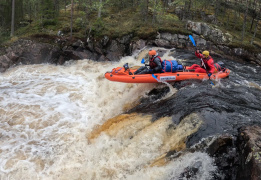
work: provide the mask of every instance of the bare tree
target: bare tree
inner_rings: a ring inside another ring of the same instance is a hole
[[[15,22],[14,24],[15,18],[15,0],[12,0],[12,11],[11,24],[11,38],[14,34],[14,26]]]

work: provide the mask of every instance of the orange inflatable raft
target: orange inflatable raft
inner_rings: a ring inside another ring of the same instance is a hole
[[[106,72],[105,74],[105,78],[111,81],[121,82],[126,83],[156,83],[166,81],[164,82],[169,82],[182,81],[192,79],[208,79],[208,77],[206,73],[186,72],[186,70],[175,72],[174,73],[170,72],[159,73],[151,74],[144,74],[134,75],[134,72],[138,69],[131,69],[125,70],[125,68],[121,67],[116,67],[118,68],[114,68],[111,72]],[[210,78],[210,79],[214,80],[228,77],[230,73],[230,69],[225,69],[225,70],[215,73],[214,72]]]

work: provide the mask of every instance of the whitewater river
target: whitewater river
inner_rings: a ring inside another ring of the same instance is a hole
[[[11,68],[4,73],[0,74],[0,180],[7,180],[75,180],[105,180],[109,179],[148,180],[183,179],[182,174],[186,168],[194,164],[200,164],[199,170],[192,179],[204,180],[213,179],[213,174],[217,177],[221,177],[213,160],[205,151],[184,152],[185,148],[190,148],[204,140],[225,133],[236,134],[237,128],[243,125],[260,124],[261,113],[260,96],[261,88],[260,67],[248,64],[226,61],[227,66],[232,70],[230,77],[216,82],[213,88],[207,80],[201,81],[188,81],[169,85],[163,84],[127,84],[107,81],[104,77],[105,72],[128,62],[130,66],[140,66],[140,59],[148,52],[145,50],[134,56],[122,58],[120,62],[96,62],[89,60],[70,61],[61,66],[44,64],[38,65],[22,65]],[[200,62],[191,52],[167,50],[163,58],[176,58],[183,64],[189,65]],[[182,152],[180,156],[170,160],[166,158],[168,152]]]

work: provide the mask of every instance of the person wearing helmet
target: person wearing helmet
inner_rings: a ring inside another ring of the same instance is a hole
[[[149,68],[145,67],[147,66],[139,68],[136,72],[133,73],[135,74],[146,74],[161,73],[162,69],[162,61],[160,57],[156,51],[154,50],[150,50],[148,54],[149,54]]]
[[[189,70],[193,69],[196,71],[194,72],[203,73],[208,73],[209,78],[212,74],[213,74],[216,69],[215,70],[214,62],[213,58],[209,55],[209,51],[206,51],[206,50],[202,52],[202,54],[198,51],[200,50],[196,50],[195,54],[199,59],[200,57],[202,61],[201,62],[201,66],[197,65],[198,64],[194,64],[189,68],[188,68]]]

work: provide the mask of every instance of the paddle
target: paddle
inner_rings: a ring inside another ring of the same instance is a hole
[[[152,77],[155,79],[159,82],[161,82],[161,81],[157,79],[157,77],[153,74],[152,73]]]
[[[195,47],[196,49],[196,44],[192,36],[193,35],[189,35],[189,37],[192,43]],[[201,57],[201,60],[204,67],[206,69],[207,75],[208,73],[208,72],[205,65],[204,61],[202,59]],[[211,81],[210,77],[209,76],[209,78],[210,84],[213,85],[215,84]]]
[[[152,74],[152,77],[158,81],[159,82],[160,82],[154,74]],[[144,58],[141,60],[142,65],[143,64],[145,64],[145,66],[146,66]]]
[[[189,35],[189,37],[194,46],[196,47],[195,41],[194,40],[192,36],[193,35]]]
[[[149,66],[149,64],[145,64],[145,60],[144,57],[141,61],[141,63],[145,65],[145,66]]]

